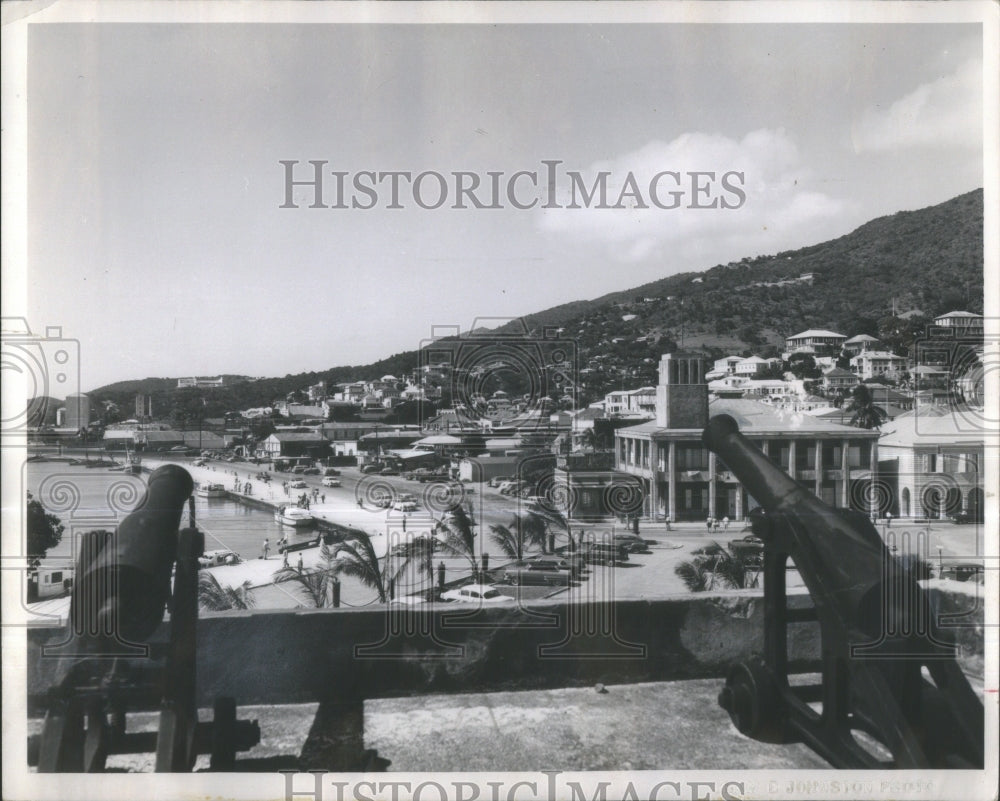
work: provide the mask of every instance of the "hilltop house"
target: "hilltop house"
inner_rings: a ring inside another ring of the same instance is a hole
[[[850,362],[852,371],[860,376],[862,380],[866,380],[882,376],[893,377],[905,371],[907,364],[906,358],[886,351],[872,351],[866,350],[851,358]]]
[[[867,334],[860,334],[846,340],[843,344],[843,350],[851,356],[855,356],[866,350],[875,350],[881,344],[879,340]]]
[[[786,351],[782,357],[786,362],[793,353],[798,352],[810,353],[818,355],[834,355],[840,352],[842,346],[847,337],[836,332],[818,329],[810,329],[786,338]]]

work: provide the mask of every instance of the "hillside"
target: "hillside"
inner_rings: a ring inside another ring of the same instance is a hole
[[[871,221],[845,236],[798,250],[744,259],[697,273],[680,274],[590,300],[574,301],[524,316],[524,322],[537,333],[546,325],[563,328],[562,335],[576,341],[580,368],[587,370],[581,383],[581,401],[590,401],[613,389],[654,382],[658,356],[678,345],[703,348],[716,357],[728,353],[774,353],[788,335],[807,328],[829,328],[849,335],[863,333],[883,336],[900,350],[929,317],[954,309],[983,311],[983,193],[978,189],[927,209],[901,212]],[[197,398],[204,416],[216,416],[224,410],[258,406],[322,380],[329,383],[375,378],[388,373],[402,377],[418,364],[418,353],[410,350],[368,365],[335,367],[330,370],[254,380],[231,375],[224,390],[176,390],[176,379],[148,379],[138,382],[122,382],[93,391],[90,396],[128,406],[137,391],[153,395],[154,411],[159,415],[178,403],[188,404]],[[889,321],[894,305],[898,314],[908,313],[909,321]],[[497,333],[511,332],[514,323],[497,329]]]
[[[655,325],[678,326],[683,322],[688,332],[735,331],[747,326],[760,330],[775,327],[783,336],[805,327],[828,327],[836,330],[853,329],[858,318],[877,321],[890,314],[895,297],[897,312],[918,309],[931,316],[957,307],[982,313],[983,239],[983,193],[980,189],[918,211],[905,211],[870,221],[843,237],[802,249],[720,265],[700,273],[684,273],[590,300],[569,303],[524,316],[530,327],[563,326],[615,305],[649,297],[663,313],[639,315]],[[805,282],[778,287],[758,285],[797,278],[804,273],[816,274],[811,285]],[[664,301],[671,294],[676,302]]]

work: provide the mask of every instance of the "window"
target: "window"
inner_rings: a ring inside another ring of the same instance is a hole
[[[51,574],[49,578],[49,583],[55,584],[57,583],[61,583],[63,579],[63,575],[62,571],[56,571]]]
[[[850,467],[859,467],[863,466],[862,457],[862,449],[860,445],[849,445],[848,461]]]

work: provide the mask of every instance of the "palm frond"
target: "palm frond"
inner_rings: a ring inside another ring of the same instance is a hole
[[[690,561],[685,561],[677,564],[674,569],[675,574],[681,579],[689,590],[693,592],[700,592],[705,591],[708,587],[708,575],[703,565]]]

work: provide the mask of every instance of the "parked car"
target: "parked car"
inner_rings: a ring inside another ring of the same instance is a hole
[[[627,548],[622,546],[603,543],[593,543],[583,551],[583,557],[586,562],[590,564],[613,565],[624,562],[629,560],[628,552]]]
[[[571,574],[568,570],[562,570],[552,564],[540,564],[527,561],[510,564],[504,568],[503,577],[504,582],[515,586],[524,585],[535,585],[560,586],[570,584]]]
[[[388,466],[383,468],[379,472],[380,475],[391,476],[399,476],[399,470],[394,467]]]
[[[290,488],[295,489],[304,489],[308,487],[307,483],[301,479],[297,479],[289,483]]]
[[[492,488],[499,488],[502,484],[515,480],[509,476],[498,476],[492,478],[488,481],[488,485]]]
[[[318,467],[307,467],[303,472],[303,474],[308,475],[319,475],[321,471]]]
[[[617,546],[624,546],[629,553],[645,552],[649,550],[646,541],[641,537],[637,535],[628,533],[616,533],[613,537],[613,543]]]
[[[579,576],[583,568],[583,561],[582,557],[577,559],[558,556],[542,556],[527,560],[528,569],[541,570],[564,570],[569,572],[574,578]]]
[[[194,460],[193,465],[200,467],[207,466],[208,463],[206,459],[202,458]]]
[[[471,603],[498,603],[515,600],[511,597],[503,595],[491,585],[472,584],[467,586],[446,591],[441,594],[441,599],[448,601],[457,601]]]
[[[365,465],[361,467],[361,472],[367,474],[377,473],[383,469],[386,465],[379,463],[372,463],[374,464]]]
[[[187,453],[189,450],[188,446],[182,445],[178,445],[170,448],[170,451],[176,453]]]
[[[330,467],[326,467],[323,472],[323,475],[326,477],[334,476],[335,477],[341,475],[340,471],[334,468]]]
[[[328,487],[341,487],[341,482],[339,478],[331,476],[327,476],[322,479],[322,485]]]
[[[949,578],[959,581],[972,581],[975,583],[984,583],[985,579],[984,564],[971,562],[960,563],[944,564],[941,578]]]
[[[298,474],[300,475],[305,473],[307,468],[303,465],[296,465],[290,470],[294,474]]]
[[[216,550],[206,551],[202,556],[198,557],[199,568],[207,568],[216,566],[237,564],[242,561],[238,554],[230,550],[222,549]]]
[[[966,512],[959,512],[950,516],[951,521],[956,524],[966,524],[975,522],[975,518],[970,514]]]
[[[406,512],[412,512],[417,511],[418,507],[417,502],[410,500],[398,500],[393,504],[393,508],[395,511]]]

